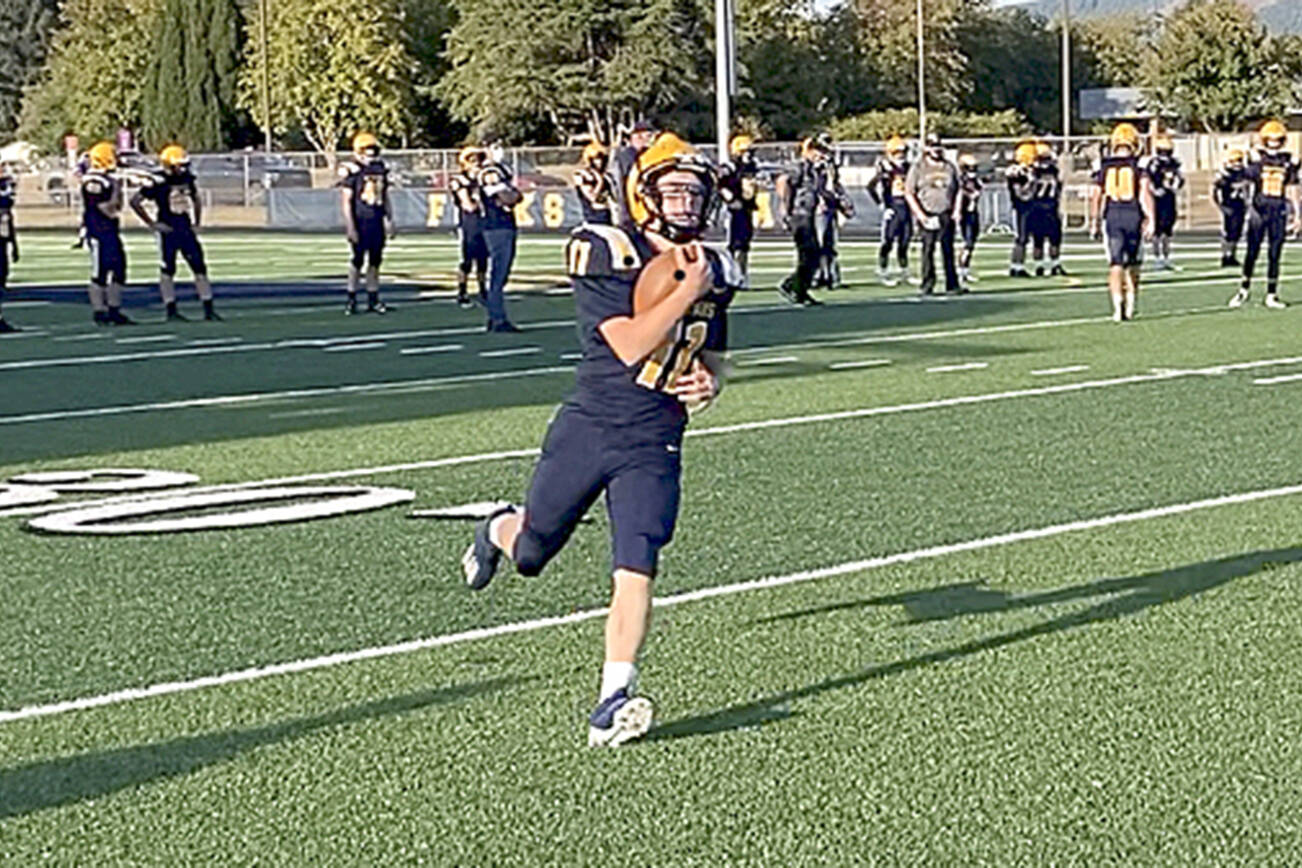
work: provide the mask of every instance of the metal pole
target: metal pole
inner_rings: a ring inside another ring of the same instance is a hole
[[[261,32],[263,117],[265,136],[264,149],[269,155],[272,150],[272,134],[270,102],[268,33],[268,13],[267,8],[268,0],[260,0]]]
[[[919,141],[924,140],[927,131],[925,89],[924,36],[923,0],[917,0],[917,55],[918,77]]]
[[[716,31],[716,115],[717,161],[721,164],[728,158],[731,121],[730,112],[730,99],[734,86],[734,51],[731,0],[716,0],[715,5]]]
[[[1062,151],[1064,162],[1066,162],[1070,151],[1071,119],[1071,85],[1070,62],[1070,0],[1063,0],[1062,11],[1061,75],[1062,95]]]

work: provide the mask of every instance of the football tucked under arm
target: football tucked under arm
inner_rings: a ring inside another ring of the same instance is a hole
[[[599,329],[606,342],[621,361],[630,366],[642,361],[660,346],[693,303],[713,285],[713,271],[699,243],[673,247],[658,254],[650,260],[639,275],[634,287],[633,300],[634,312],[632,317],[613,317],[602,322]]]

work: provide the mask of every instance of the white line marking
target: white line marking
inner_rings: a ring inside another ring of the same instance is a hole
[[[51,341],[58,342],[72,342],[104,339],[111,336],[104,333],[91,333],[89,334],[82,334],[53,337]]]
[[[367,394],[439,388],[443,386],[517,377],[545,375],[573,371],[571,366],[554,366],[513,371],[355,385],[232,395],[145,404],[123,405],[76,410],[55,411],[14,416],[0,416],[0,425],[127,414],[133,413],[257,403],[271,401],[348,394]]]
[[[834,370],[844,370],[883,366],[891,364],[891,360],[887,359],[874,359],[870,360],[829,363],[829,369]]]
[[[493,358],[536,354],[542,352],[541,347],[533,346],[487,351],[481,351],[478,355],[483,358]]]
[[[1253,383],[1257,385],[1271,385],[1283,383],[1294,382],[1302,379],[1302,374],[1292,374],[1273,377],[1253,379]]]
[[[459,351],[465,348],[462,344],[448,344],[423,347],[404,348],[400,350],[400,355],[419,355]]]
[[[1080,364],[1053,368],[1037,369],[1030,372],[1032,376],[1049,376],[1061,374],[1079,372],[1089,370],[1090,366],[1085,364]]]
[[[984,369],[989,367],[989,363],[983,362],[972,362],[968,363],[936,366],[926,368],[926,372],[931,373],[959,372],[963,371]]]
[[[572,361],[582,360],[583,355],[581,352],[572,352],[568,353],[563,353],[559,356],[561,360]]]
[[[382,341],[376,342],[350,343],[328,346],[323,348],[323,352],[345,352],[363,350],[361,351],[380,349],[385,347],[386,343]]]
[[[216,346],[240,343],[244,340],[242,337],[232,336],[230,337],[208,338],[203,338],[187,341],[187,346]]]
[[[118,338],[114,343],[123,345],[132,344],[157,343],[177,340],[176,336],[171,334],[162,334],[158,335],[154,335]]]
[[[661,609],[703,600],[804,583],[871,570],[1082,531],[1133,523],[1232,505],[1302,494],[1302,484],[1228,495],[1028,529],[841,563],[792,573],[709,587],[655,599],[654,608]],[[173,681],[47,704],[0,711],[0,724],[119,704],[144,699],[257,680],[278,675],[298,673],[508,635],[529,632],[596,619],[608,613],[605,607],[481,628],[246,669],[181,681]]]
[[[775,365],[782,364],[793,363],[798,361],[797,356],[781,356],[745,361],[738,363],[747,366]]]
[[[328,407],[276,413],[270,413],[267,418],[272,419],[284,419],[315,416],[333,415],[346,412],[347,408],[341,407]]]
[[[1195,370],[1152,373],[1039,387],[953,397],[906,404],[888,405],[793,417],[782,417],[686,431],[685,436],[692,438],[874,417],[1030,397],[1060,394],[1134,384],[1169,381],[1204,373]],[[396,464],[322,472],[239,483],[220,484],[191,490],[196,491],[236,490],[253,487],[363,477],[521,458],[532,458],[539,454],[537,447],[448,457]],[[572,370],[566,366],[495,374],[413,381],[422,389],[450,383]],[[1249,370],[1264,367],[1302,363],[1302,356],[1217,365],[1216,370]],[[0,510],[0,517],[29,515],[69,508],[58,504],[51,507],[34,507]],[[131,501],[149,497],[144,495],[123,497],[93,502],[80,502],[77,507]],[[267,401],[296,397],[298,393],[271,393],[251,399]],[[401,393],[409,383],[386,384],[385,393]],[[366,392],[372,387],[352,386],[339,389]],[[338,389],[302,391],[335,394]],[[230,401],[226,399],[198,399],[202,401]],[[194,402],[175,402],[190,406]],[[0,425],[7,420],[0,417]]]

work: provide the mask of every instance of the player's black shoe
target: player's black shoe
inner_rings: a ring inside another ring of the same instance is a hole
[[[1067,276],[1067,273],[1064,268],[1060,265],[1054,265],[1049,273],[1053,276]]]
[[[134,321],[121,312],[120,308],[110,307],[106,314],[106,320],[108,324],[116,326],[127,325],[135,325]]]
[[[347,316],[355,315],[358,311],[356,299],[351,299],[347,302],[344,313]]]
[[[498,323],[489,323],[486,327],[486,332],[493,333],[520,333],[522,330],[509,321],[505,321]]]
[[[464,291],[460,291],[457,298],[457,303],[459,307],[464,308],[470,307],[474,304],[467,293]]]
[[[93,311],[92,320],[98,326],[104,326],[109,324],[108,315],[106,311]]]
[[[179,312],[176,302],[171,302],[166,304],[166,312],[165,317],[166,321],[188,321],[189,318]]]
[[[473,541],[464,554],[461,563],[467,586],[472,590],[481,590],[489,584],[497,571],[503,553],[491,540],[490,528],[493,521],[504,514],[512,514],[516,512],[515,506],[508,505],[493,512],[486,518],[477,524]]]
[[[800,295],[795,292],[794,285],[794,281],[788,277],[779,284],[778,291],[782,298],[792,305],[800,305],[803,303]]]
[[[0,318],[0,333],[12,333],[20,331],[20,329],[10,324],[1,317]]]
[[[386,314],[389,309],[383,302],[378,301],[373,304],[368,304],[367,312],[382,315]]]
[[[222,321],[223,319],[215,310],[213,301],[210,299],[203,301],[204,320],[209,321]]]

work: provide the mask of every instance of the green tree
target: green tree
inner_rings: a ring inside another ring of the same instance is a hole
[[[23,90],[35,80],[43,63],[58,16],[58,0],[6,0],[0,7],[0,136],[6,136],[17,128]]]
[[[856,18],[864,56],[871,67],[874,77],[881,85],[878,104],[885,106],[917,104],[917,59],[916,0],[853,0],[852,8]],[[969,62],[960,40],[962,23],[983,7],[983,0],[928,0],[923,5],[924,29],[925,90],[928,109],[953,110],[959,107],[972,89],[968,66]]]
[[[957,39],[963,53],[969,58],[967,73],[971,87],[961,101],[962,109],[982,114],[1014,109],[1021,111],[1035,128],[1057,130],[1061,125],[1059,60],[1060,50],[1055,33],[1047,27],[1044,20],[1019,8],[1000,8],[976,7],[958,22]]]
[[[278,0],[270,5],[268,70],[272,132],[280,136],[299,131],[313,148],[333,159],[335,149],[362,128],[405,143],[409,128],[416,65],[407,47],[403,0],[376,0],[363,4],[345,4],[332,0]],[[250,15],[244,63],[239,75],[238,105],[256,118],[262,118],[263,51],[260,15]]]
[[[479,0],[458,4],[459,20],[449,35],[447,56],[452,67],[437,88],[454,116],[474,126],[477,132],[536,132],[570,139],[585,131],[608,141],[616,125],[650,113],[667,112],[706,90],[712,55],[712,34],[701,0]]]
[[[414,100],[410,107],[412,133],[420,144],[432,146],[451,146],[463,140],[468,132],[466,125],[454,119],[438,95],[437,84],[450,68],[446,55],[447,37],[458,18],[450,0],[405,0],[405,27],[409,50],[417,67],[413,79]]]
[[[1145,96],[1151,103],[1188,124],[1209,131],[1233,129],[1250,120],[1279,113],[1290,103],[1292,86],[1283,56],[1249,9],[1234,0],[1191,0],[1167,18],[1146,72]]]
[[[61,8],[62,27],[53,38],[46,65],[36,85],[25,94],[20,120],[20,134],[49,150],[59,150],[61,137],[69,131],[88,141],[112,136],[119,127],[138,128],[141,114],[141,97],[161,0],[65,0]]]
[[[241,20],[235,0],[163,0],[163,11],[159,19],[142,100],[143,136],[154,146],[177,140],[192,149],[216,149],[226,145],[230,134],[238,124],[236,104],[237,69],[240,58]]]

